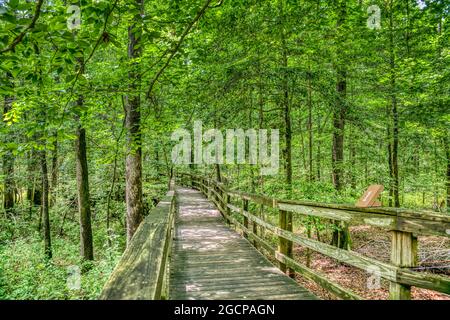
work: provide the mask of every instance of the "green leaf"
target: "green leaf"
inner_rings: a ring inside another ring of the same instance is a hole
[[[19,4],[19,0],[9,0],[8,3],[9,7],[13,9],[17,9],[17,8]]]

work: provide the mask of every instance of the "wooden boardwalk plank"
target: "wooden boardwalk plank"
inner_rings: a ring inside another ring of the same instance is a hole
[[[176,218],[175,233],[170,270],[170,298],[180,300],[211,299],[237,299],[241,300],[296,299],[306,300],[317,299],[314,295],[289,278],[274,266],[245,239],[231,229],[226,226],[218,210],[198,191],[186,188],[178,188],[177,193],[178,213]]]

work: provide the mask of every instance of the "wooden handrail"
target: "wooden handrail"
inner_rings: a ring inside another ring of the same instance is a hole
[[[100,299],[112,300],[159,300],[168,298],[168,260],[171,248],[173,229],[174,225],[175,205],[176,197],[173,188],[173,182],[170,183],[171,189],[162,201],[154,208],[140,225],[109,279],[105,285],[101,294]]]
[[[288,269],[297,271],[307,278],[314,281],[331,292],[344,299],[360,299],[361,297],[329,280],[323,275],[301,264],[293,259],[291,250],[293,242],[342,262],[364,270],[374,267],[378,270],[379,276],[391,282],[390,299],[410,299],[410,286],[415,286],[450,294],[450,277],[422,273],[410,270],[417,251],[416,239],[415,235],[433,235],[450,237],[450,216],[398,209],[386,208],[362,208],[345,205],[324,204],[305,201],[284,200],[232,190],[212,179],[182,172],[178,177],[189,179],[190,185],[198,188],[214,202],[226,220],[242,229],[244,236],[263,248],[276,260],[280,262],[280,268],[284,270]],[[281,215],[287,212],[347,222],[351,224],[370,225],[382,228],[393,232],[391,264],[369,258],[352,251],[338,248],[294,233],[286,224],[286,215],[281,220]],[[257,204],[280,210],[280,225],[276,226],[249,212],[247,203],[250,201]],[[277,250],[255,232],[257,225],[267,230],[279,238],[280,245]],[[240,199],[241,207],[232,204],[231,197]],[[243,223],[234,218],[232,213],[242,217]],[[411,257],[409,261],[404,261],[404,257]],[[251,221],[253,228],[249,228],[249,221]]]
[[[220,187],[222,190],[231,196],[246,200],[269,207],[299,214],[318,217],[335,220],[344,221],[354,225],[369,225],[389,230],[394,230],[406,232],[413,232],[419,235],[430,235],[450,237],[450,216],[448,215],[394,208],[363,208],[347,205],[318,203],[309,201],[286,200],[278,199],[271,197],[232,190],[227,189],[223,184],[219,183],[212,179],[202,178]],[[179,173],[180,177],[184,175],[199,179],[200,176],[187,173]]]

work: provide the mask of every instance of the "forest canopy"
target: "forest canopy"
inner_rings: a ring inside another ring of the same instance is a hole
[[[0,298],[95,298],[140,224],[167,191],[170,178],[178,171],[189,171],[213,177],[239,190],[290,199],[354,204],[369,185],[378,184],[386,188],[381,198],[383,206],[450,212],[450,95],[449,2],[445,0],[152,0],[85,0],[71,1],[49,0],[0,0],[0,102],[2,117],[0,128],[1,183],[0,240]],[[202,121],[204,129],[278,129],[280,134],[280,167],[276,175],[262,176],[259,164],[178,165],[172,161],[173,132],[178,129],[193,130],[195,121]],[[66,289],[67,267],[80,265],[86,285],[80,292]],[[340,247],[347,247],[346,239],[340,239]]]

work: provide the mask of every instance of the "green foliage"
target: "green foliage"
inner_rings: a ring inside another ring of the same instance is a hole
[[[18,219],[15,223],[2,218],[0,222],[4,227],[0,233],[0,299],[96,299],[104,284],[119,258],[123,249],[123,242],[120,238],[114,237],[110,248],[106,243],[106,233],[103,224],[94,229],[94,244],[96,255],[96,260],[88,265],[80,259],[79,250],[79,233],[77,221],[68,221],[65,225],[63,236],[59,236],[59,230],[55,227],[53,231],[53,240],[52,245],[54,258],[50,261],[46,260],[43,254],[42,236],[36,231],[36,227],[27,220]],[[81,275],[81,290],[71,290],[67,284],[69,275],[68,268],[72,266],[77,266],[83,271]],[[60,219],[52,219],[52,224],[59,227],[61,223]],[[58,211],[54,211],[52,215],[59,215]]]
[[[37,1],[11,0],[0,2],[0,103],[2,115],[0,126],[0,157],[14,162],[12,170],[2,164],[0,192],[5,193],[7,179],[13,179],[16,207],[12,212],[0,211],[0,298],[94,299],[125,246],[125,159],[131,143],[126,138],[124,107],[130,97],[140,97],[144,207],[146,215],[167,190],[167,178],[171,170],[172,132],[178,128],[191,129],[195,120],[202,120],[206,127],[224,130],[230,128],[280,129],[280,174],[269,177],[261,176],[257,165],[220,165],[221,174],[232,188],[279,198],[353,204],[370,184],[384,184],[383,205],[389,205],[389,186],[393,185],[388,148],[392,143],[392,101],[396,102],[398,114],[399,147],[398,151],[401,206],[416,208],[437,208],[447,195],[450,178],[446,174],[450,161],[449,63],[448,4],[441,0],[426,1],[423,7],[414,0],[369,2],[379,5],[382,13],[381,30],[367,29],[367,1],[233,0],[213,3],[181,43],[181,37],[205,2],[200,0],[166,1],[145,1],[143,9],[134,1],[80,1],[81,28],[70,30],[67,23],[71,16],[66,1],[45,1],[35,25],[30,26]],[[74,146],[76,129],[81,126],[86,130],[88,166],[94,231],[95,260],[90,267],[80,262]],[[40,197],[41,171],[38,154],[46,150],[50,181],[57,172],[56,186],[51,185],[51,206],[50,211],[54,257],[50,262],[43,259],[42,233],[37,231],[39,201],[29,210],[29,195],[33,192]],[[342,171],[342,190],[336,191],[332,179],[333,117],[341,106],[345,108],[344,161],[336,165]],[[283,112],[286,102],[292,133],[292,185],[286,185],[286,118]],[[67,266],[82,266],[82,291],[74,292],[67,289]],[[325,232],[337,227],[314,219],[305,219],[296,227]],[[141,40],[138,47],[142,54],[134,60],[128,57],[129,29]],[[338,66],[345,66],[346,95],[336,91]],[[215,176],[217,167],[204,165],[193,168],[200,174]],[[344,2],[347,8],[346,19],[342,20],[340,8]],[[277,220],[276,213],[268,210],[268,219]],[[185,165],[175,169],[192,170]]]

